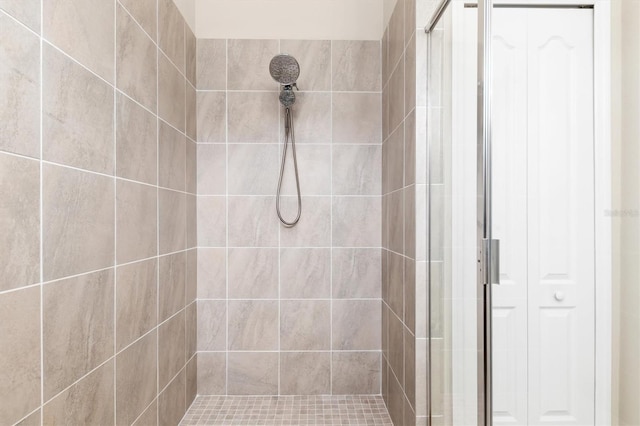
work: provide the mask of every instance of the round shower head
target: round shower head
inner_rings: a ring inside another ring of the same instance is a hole
[[[300,68],[296,59],[292,56],[285,54],[280,54],[273,57],[268,68],[273,79],[282,85],[291,85],[296,82],[300,72]]]

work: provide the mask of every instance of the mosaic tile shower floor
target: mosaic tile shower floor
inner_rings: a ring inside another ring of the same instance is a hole
[[[394,426],[381,396],[357,396],[198,396],[185,415],[180,424],[182,426],[219,426],[236,425],[259,426],[292,425],[345,425],[366,426],[373,425]]]

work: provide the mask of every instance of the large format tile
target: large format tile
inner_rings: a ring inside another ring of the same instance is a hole
[[[198,92],[196,105],[197,117],[197,142],[225,142],[227,139],[227,94],[224,92]]]
[[[278,143],[279,113],[280,106],[277,93],[261,92],[227,92],[228,100],[228,141],[242,143],[254,142],[267,143]]]
[[[270,195],[274,194],[277,183],[279,168],[279,146],[275,144],[229,144],[228,146],[228,194],[233,195]]]
[[[161,121],[159,125],[158,156],[159,154],[159,168],[158,185],[162,187],[183,191],[185,190],[186,174],[185,176],[186,162],[186,140],[184,135],[165,123]]]
[[[223,248],[199,248],[197,255],[197,294],[199,299],[222,299],[226,298],[226,285],[227,281],[226,264],[226,250]]]
[[[197,355],[198,392],[200,395],[222,395],[226,394],[226,353],[208,353],[202,352]]]
[[[330,360],[331,354],[328,352],[284,352],[280,354],[280,394],[285,395],[325,395],[330,394],[331,376]]]
[[[330,337],[331,333],[330,322],[330,313],[331,309],[329,301],[301,300],[280,301],[280,350],[328,350],[331,348]]]
[[[185,363],[185,317],[184,310],[158,327],[158,383],[159,389],[164,388],[170,381],[183,367]]]
[[[149,186],[126,181],[118,180],[116,184],[116,251],[117,263],[124,263],[151,257],[157,254],[157,188]]]
[[[113,175],[114,163],[114,92],[112,87],[49,45],[44,43],[43,60],[43,86],[42,90],[43,114],[42,120],[43,142],[43,159],[76,167]]]
[[[277,393],[278,389],[278,353],[273,353],[231,352],[228,356],[228,379],[227,394],[232,395],[244,394],[247,395],[273,395]]]
[[[116,84],[119,89],[152,111],[156,111],[157,97],[157,49],[155,44],[122,7],[118,4],[117,13],[116,42]]]
[[[188,82],[185,86],[186,91],[185,96],[185,100],[186,128],[185,132],[187,137],[194,141],[198,140],[197,139],[197,93],[195,88]]]
[[[227,201],[226,197],[220,196],[214,197],[198,197],[197,202],[197,229],[198,227],[197,238],[199,247],[224,247],[226,244],[227,224],[226,213]]]
[[[0,91],[3,95],[0,101],[0,149],[39,158],[40,120],[40,45],[38,37],[28,31],[0,11],[0,71]],[[0,6],[24,13],[25,17],[29,15],[29,3],[35,3],[31,0],[27,1],[1,0]]]
[[[296,143],[327,143],[331,141],[331,93],[321,93],[295,92],[296,100],[292,112],[294,120],[294,130]],[[284,138],[285,132],[284,126],[281,126],[281,138]],[[283,118],[285,113],[282,113]]]
[[[195,89],[197,81],[197,39],[194,33],[186,22],[184,26],[185,34],[185,75],[191,86]]]
[[[157,0],[119,0],[119,2],[133,17],[136,21],[155,42],[157,30]]]
[[[157,332],[154,331],[135,343],[119,354],[116,359],[116,424],[130,425],[156,397],[157,393]]]
[[[186,252],[180,252],[165,256],[159,257],[159,300],[159,321],[161,322],[185,307],[185,290],[186,268]]]
[[[222,300],[199,300],[197,303],[197,345],[198,351],[222,351],[226,350],[226,342],[227,338],[226,331],[226,322],[227,318],[226,301]]]
[[[331,274],[331,250],[327,248],[320,249],[298,248],[282,248],[280,254],[280,297],[284,299],[326,298],[330,298]]]
[[[334,143],[366,143],[377,144],[381,143],[381,126],[380,126],[382,102],[380,93],[334,93],[332,99],[332,108],[333,116],[332,135]]]
[[[228,252],[228,297],[231,299],[259,299],[263,298],[274,299],[278,297],[278,287],[279,283],[278,278],[278,249],[272,249],[230,248]]]
[[[199,144],[197,148],[197,189],[199,195],[226,195],[226,184],[227,162],[226,146],[223,144]]]
[[[269,64],[273,56],[278,53],[278,40],[245,40],[233,39],[228,41],[228,88],[232,90],[277,90],[277,84],[271,77],[269,73]]]
[[[334,350],[380,350],[381,346],[381,309],[379,300],[334,300],[332,308],[332,336],[333,342],[332,346]]]
[[[200,90],[225,90],[227,78],[227,64],[226,60],[227,48],[227,40],[221,39],[198,39],[196,50],[196,76],[197,88]]]
[[[0,269],[0,291],[7,290],[39,282],[40,246],[40,236],[39,201],[40,196],[39,183],[40,179],[39,162],[15,156],[0,154],[0,191],[3,195],[3,201],[0,207],[0,231],[4,236],[4,242],[0,249],[0,261],[3,265]]]
[[[380,246],[381,238],[381,202],[380,197],[334,197],[333,202],[333,220],[332,224],[333,242],[334,246],[341,247],[376,247]]]
[[[116,104],[116,176],[155,185],[157,181],[157,120],[155,116],[122,94],[118,94]]]
[[[186,390],[186,379],[184,370],[180,372],[158,397],[158,426],[173,426],[178,425],[186,410],[185,392]]]
[[[332,252],[332,273],[333,279],[332,283],[333,295],[334,298],[379,298],[381,294],[381,250],[376,248],[370,249],[341,249],[335,248]]]
[[[159,244],[160,254],[165,254],[186,249],[186,194],[170,190],[160,189],[158,202],[159,204]]]
[[[113,179],[93,174],[43,163],[43,268],[45,281],[104,268],[114,264],[114,184]]]
[[[43,411],[43,424],[49,425],[58,424],[102,424],[106,425],[114,423],[114,361],[111,360],[67,389],[52,400],[45,404]]]
[[[109,358],[114,355],[114,272],[112,268],[104,271],[79,276],[45,285],[43,289],[43,319],[44,399],[48,400]]]
[[[289,228],[281,227],[280,234],[280,245],[283,247],[327,247],[331,245],[331,197],[302,197],[302,211],[300,219],[296,226]],[[297,201],[297,197],[289,196],[281,197],[281,215],[288,221],[292,221],[296,216],[298,210]],[[270,222],[275,220],[273,211],[269,216]]]
[[[381,45],[379,41],[332,41],[332,65],[333,85],[332,87],[334,91],[381,91],[381,63],[380,59]]]
[[[157,323],[157,288],[158,262],[156,258],[117,267],[116,280],[116,350],[120,350],[152,329]]]
[[[331,146],[327,144],[318,145],[312,144],[300,145],[296,144],[296,151],[299,173],[299,182],[302,195],[331,195]],[[296,195],[297,191],[293,165],[292,150],[288,148],[285,172],[282,184],[281,194],[286,195]],[[281,157],[281,145],[278,148],[278,158],[275,163],[278,167]],[[276,170],[276,180],[278,175]]]
[[[185,71],[185,43],[184,30],[185,24],[184,19],[173,0],[158,0],[158,45],[183,74]]]
[[[360,394],[380,394],[380,352],[333,352],[332,357],[332,386],[333,394],[337,395]]]
[[[228,243],[230,247],[275,247],[278,243],[278,223],[275,214],[275,197],[271,196],[259,196],[243,197],[235,196],[233,197],[228,197],[229,206]]]
[[[381,191],[381,146],[377,145],[335,145],[333,149],[332,170],[333,194],[338,195],[379,195]]]
[[[176,67],[162,54],[158,54],[158,116],[176,128],[181,131],[185,131],[185,112],[186,108],[185,99],[185,80]]]
[[[113,84],[114,64],[114,26],[115,2],[100,0],[87,0],[83,1],[71,0],[52,0],[43,2],[43,35],[47,40],[63,50],[91,70],[109,82]]]
[[[229,334],[228,338],[229,350],[277,350],[278,346],[278,301],[240,300],[233,300],[228,302],[229,311],[228,314],[228,323]]]
[[[25,416],[40,405],[40,385],[41,381],[40,368],[41,351],[40,344],[40,287],[34,287],[0,295],[0,334],[4,343],[0,347],[0,375],[2,379],[0,383],[0,424],[13,424]]]
[[[280,52],[294,56],[300,65],[300,75],[297,82],[298,87],[303,91],[327,91],[331,90],[331,41],[327,40],[280,40]]]
[[[0,8],[10,15],[24,24],[37,33],[40,33],[41,13],[41,0],[0,0]]]

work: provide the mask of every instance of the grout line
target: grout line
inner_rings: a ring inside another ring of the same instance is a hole
[[[39,80],[40,84],[39,91],[39,124],[40,138],[39,142],[40,146],[39,159],[39,224],[39,243],[40,290],[39,294],[40,300],[40,322],[39,320],[40,331],[40,420],[39,424],[42,425],[44,416],[44,289],[42,284],[44,279],[44,240],[43,236],[44,220],[43,216],[44,212],[44,188],[43,165],[42,161],[43,153],[43,110],[44,112],[43,104],[44,80],[43,73],[44,69],[43,58],[43,52],[44,48],[43,44],[44,18],[44,0],[40,0],[40,34],[38,35],[40,47],[39,58],[40,62],[39,73]]]
[[[281,359],[281,317],[282,313],[281,302],[281,281],[282,277],[281,270],[281,251],[282,227],[279,221],[277,222],[278,228],[278,249],[277,251],[278,261],[278,317],[277,321],[278,357],[277,366],[278,364],[277,389],[277,394],[280,395],[282,391],[281,386],[281,376],[282,372]],[[282,122],[283,118],[282,113],[282,109],[278,103],[276,103],[278,114],[278,138],[286,144],[286,136],[283,136]],[[282,48],[281,45],[281,40],[278,39],[278,53],[281,53]],[[291,111],[291,120],[293,120],[293,108]],[[284,156],[281,161],[286,161]],[[276,204],[278,201],[276,198]]]
[[[117,170],[117,92],[116,88],[117,82],[117,32],[117,14],[118,0],[113,0],[114,4],[114,18],[113,16],[114,30],[113,38],[114,42],[113,63],[113,122],[114,126],[113,133],[113,188],[114,193],[113,206],[114,233],[113,264],[115,265],[113,275],[113,351],[114,355],[113,358],[114,362],[113,367],[113,381],[114,385],[113,394],[113,402],[114,406],[113,411],[114,420],[117,424],[117,358],[115,355],[117,348],[117,267],[117,237],[118,233],[117,226],[117,215],[118,211],[117,202],[117,180],[116,178]]]
[[[159,113],[159,56],[158,51],[160,50],[156,43],[156,103],[155,107],[156,111],[155,118],[156,116],[156,224],[156,258],[160,253],[160,230],[161,226],[160,219],[160,192],[159,187],[160,181],[159,177],[160,173],[159,148],[159,142],[160,138],[159,131],[160,124]],[[155,267],[156,281],[156,311],[155,330],[157,331],[156,346],[156,371],[155,398],[158,402],[156,405],[156,419],[160,419],[160,403],[159,398],[160,394],[159,383],[160,359],[159,355],[160,349],[160,324],[158,324],[160,316],[159,312],[160,300],[160,271],[159,273],[160,264],[159,257]],[[159,11],[158,0],[155,1],[156,15],[156,41],[159,40]]]
[[[229,302],[228,298],[229,294],[229,204],[229,169],[228,165],[229,155],[228,149],[229,131],[229,97],[227,92],[229,84],[229,40],[225,38],[225,129],[225,260],[226,278],[225,283],[226,313],[225,324],[226,330],[225,363],[225,394],[228,395],[229,383]]]
[[[331,196],[330,203],[330,225],[329,229],[330,235],[330,263],[329,272],[330,292],[329,296],[331,299],[329,303],[330,307],[329,317],[330,337],[329,347],[331,351],[329,355],[329,392],[333,396],[333,378],[334,374],[333,361],[333,286],[333,224],[333,207],[334,201],[333,178],[333,127],[334,115],[333,106],[334,102],[333,83],[333,54],[334,42],[330,41],[330,60],[329,72],[330,76],[330,131],[329,136],[331,140],[331,144],[329,148],[329,164],[330,192]]]

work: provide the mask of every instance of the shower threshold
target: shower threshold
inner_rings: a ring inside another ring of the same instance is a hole
[[[323,395],[315,396],[197,396],[193,403],[181,421],[181,426],[217,426],[236,425],[259,426],[290,425],[354,425],[361,426],[376,425],[393,426],[382,397],[378,395],[358,395],[336,396]]]

